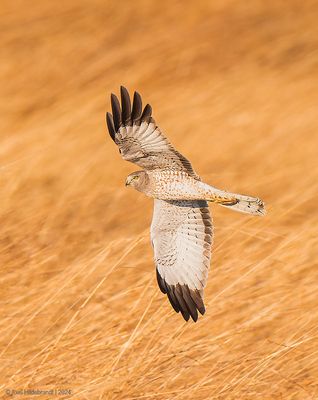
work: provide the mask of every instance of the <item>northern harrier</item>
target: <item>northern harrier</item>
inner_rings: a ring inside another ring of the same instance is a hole
[[[148,103],[143,110],[140,93],[134,92],[132,107],[129,95],[125,88],[121,86],[121,106],[116,96],[112,93],[111,98],[112,114],[107,113],[106,118],[108,129],[111,137],[116,144],[123,159],[135,163],[144,170],[131,173],[127,178],[126,184],[147,195],[154,198],[154,212],[151,227],[151,241],[153,245],[158,284],[161,291],[167,295],[174,310],[181,313],[184,319],[188,322],[190,316],[197,322],[198,312],[204,315],[203,290],[206,284],[211,255],[211,249],[213,230],[207,201],[214,202],[236,211],[254,215],[263,215],[265,211],[263,202],[257,198],[231,193],[217,189],[203,182],[193,169],[190,162],[174,148],[163,134],[152,117],[152,108]]]

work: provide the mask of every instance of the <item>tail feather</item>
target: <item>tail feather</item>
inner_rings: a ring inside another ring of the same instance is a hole
[[[231,205],[219,203],[223,206],[239,212],[245,213],[253,215],[258,215],[260,216],[265,215],[266,211],[265,212],[265,207],[263,201],[258,198],[248,197],[250,196],[239,195],[235,195],[236,199],[238,200],[236,204]]]
[[[231,209],[236,211],[253,215],[265,215],[266,212],[264,204],[262,200],[258,198],[228,192],[217,189],[210,186],[208,195],[206,200],[220,204],[220,205]]]

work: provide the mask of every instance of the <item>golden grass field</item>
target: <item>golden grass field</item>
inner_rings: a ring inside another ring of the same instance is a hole
[[[225,0],[185,2],[177,1],[37,1],[33,2],[4,0],[1,6],[1,107],[0,185],[1,191],[0,398],[31,399],[190,399],[295,400],[318,399],[317,200],[318,98],[318,5],[316,1],[244,1]],[[215,233],[212,263],[205,295],[207,312],[197,323],[185,322],[172,308],[157,286],[148,231],[152,215],[152,200],[124,186],[126,175],[139,168],[123,161],[106,131],[105,112],[110,110],[109,94],[118,91],[121,84],[140,92],[144,100],[152,105],[156,121],[179,151],[189,158],[204,180],[223,189],[259,196],[265,201],[268,213],[264,218],[250,217],[212,205]],[[8,390],[35,389],[71,389],[72,393],[64,396],[10,396]]]

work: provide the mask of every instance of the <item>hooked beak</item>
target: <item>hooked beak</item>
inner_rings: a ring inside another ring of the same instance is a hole
[[[125,185],[126,187],[130,185],[131,181],[132,180],[128,178],[130,177],[128,177],[125,182]]]
[[[126,179],[125,185],[126,187],[129,186],[133,186],[132,183],[136,178],[136,176],[134,175],[129,175]]]

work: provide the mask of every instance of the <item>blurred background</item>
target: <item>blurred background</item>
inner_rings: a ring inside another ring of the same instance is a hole
[[[0,298],[0,386],[4,397],[7,389],[72,389],[64,398],[81,399],[318,399],[317,225],[318,221],[317,199],[318,3],[308,0],[238,2],[230,0],[184,2],[178,1],[35,1],[3,0],[1,5],[0,192],[1,201]],[[205,293],[207,312],[197,323],[186,323],[172,309],[157,287],[149,237],[149,227],[152,215],[152,200],[124,186],[126,175],[139,168],[122,160],[105,127],[105,112],[110,110],[110,92],[118,94],[120,85],[140,92],[144,101],[151,104],[156,122],[174,145],[187,157],[204,180],[223,189],[258,196],[266,202],[268,213],[265,218],[253,218],[211,205],[215,227],[215,238],[209,281]]]

